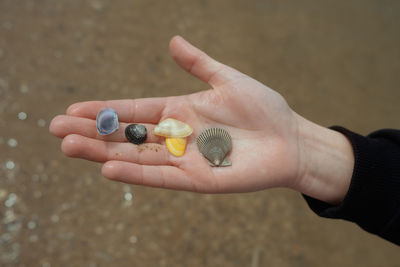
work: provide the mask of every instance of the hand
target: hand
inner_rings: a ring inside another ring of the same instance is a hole
[[[132,184],[208,193],[249,192],[274,187],[288,187],[308,192],[302,186],[306,183],[302,180],[306,175],[307,166],[303,143],[298,132],[309,127],[299,127],[299,122],[306,125],[306,121],[290,109],[281,95],[262,84],[238,71],[216,61],[184,40],[180,37],[174,37],[170,43],[170,53],[181,67],[196,77],[210,85],[212,89],[189,95],[163,98],[104,101],[94,101],[72,104],[67,111],[67,115],[61,115],[54,118],[49,129],[55,135],[63,139],[62,150],[66,155],[104,163],[102,170],[103,175],[110,179]],[[230,156],[232,163],[231,167],[210,167],[197,149],[196,138],[207,127],[220,127],[225,129],[231,134],[233,146]],[[174,118],[190,124],[194,129],[194,133],[189,137],[185,154],[181,157],[175,157],[166,150],[163,139],[152,134],[152,128],[165,118]],[[101,136],[96,133],[95,120],[97,112],[104,107],[112,107],[118,114],[121,128],[110,136]],[[138,146],[128,143],[124,135],[124,128],[131,123],[145,124],[148,130],[148,137],[146,144]]]
[[[296,130],[296,122],[294,114],[279,94],[249,77],[214,60],[179,37],[171,39],[170,52],[177,63],[192,74],[211,85],[212,89],[191,95],[163,98],[107,101],[103,102],[94,101],[74,104],[68,108],[67,115],[57,116],[50,125],[50,131],[55,135],[64,139],[62,145],[63,152],[69,156],[105,163],[102,170],[104,176],[108,178],[134,184],[202,192],[242,192],[253,191],[275,186],[284,186],[295,182],[298,171],[298,154]],[[233,148],[230,155],[232,167],[211,168],[197,149],[196,138],[202,130],[209,127],[221,127],[228,130],[233,140]],[[169,154],[163,143],[163,139],[153,135],[152,130],[157,123],[166,118],[175,118],[191,125],[195,130],[188,140],[188,145],[184,156],[178,158]],[[109,136],[101,136],[96,133],[95,120],[97,112],[103,107],[110,107],[116,110],[122,123],[119,131]],[[144,123],[148,129],[149,135],[146,145],[139,147],[127,142],[124,135],[124,128],[131,123]]]

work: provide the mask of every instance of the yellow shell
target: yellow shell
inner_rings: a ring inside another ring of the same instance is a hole
[[[183,138],[188,136],[192,134],[193,130],[193,128],[189,125],[181,121],[175,119],[169,118],[167,118],[159,123],[154,129],[153,133],[156,135],[165,137],[176,138]]]
[[[178,157],[182,156],[184,154],[187,142],[187,139],[185,138],[166,138],[166,145],[170,153]]]

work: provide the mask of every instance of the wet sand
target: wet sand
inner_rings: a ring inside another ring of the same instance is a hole
[[[399,84],[400,54],[400,2],[396,1],[290,1],[182,1],[108,1],[98,0],[76,1],[23,1],[1,0],[0,8],[0,266],[11,266],[284,266],[399,266],[400,259],[398,247],[363,231],[353,223],[319,218],[309,209],[299,193],[283,189],[276,189],[249,194],[205,195],[125,185],[107,180],[101,176],[99,164],[68,158],[60,152],[60,140],[48,134],[48,124],[55,115],[63,113],[70,104],[79,101],[181,95],[208,89],[208,85],[196,80],[176,66],[168,53],[168,42],[173,35],[180,34],[215,58],[242,71],[281,93],[298,113],[309,119],[326,126],[338,124],[364,134],[380,128],[400,128]]]

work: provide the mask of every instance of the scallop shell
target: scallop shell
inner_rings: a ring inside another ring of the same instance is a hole
[[[197,145],[199,150],[208,161],[211,166],[230,166],[231,162],[227,155],[232,147],[232,142],[231,137],[227,131],[223,129],[219,128],[209,128],[204,131],[198,136],[197,141]]]
[[[103,135],[107,135],[112,133],[118,130],[119,127],[118,116],[114,109],[108,108],[102,108],[98,113],[96,119],[96,127],[99,134]]]
[[[170,153],[178,157],[182,156],[184,154],[187,142],[187,139],[185,138],[166,138],[166,145]]]
[[[157,135],[165,137],[178,138],[183,138],[188,136],[192,134],[193,130],[193,128],[189,125],[181,121],[174,119],[169,118],[160,122],[154,129],[154,134]]]

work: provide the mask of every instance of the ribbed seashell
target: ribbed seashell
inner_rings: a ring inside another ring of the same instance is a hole
[[[160,122],[154,129],[154,134],[157,135],[165,137],[178,138],[183,138],[188,136],[192,134],[193,130],[193,128],[189,125],[181,121],[175,119],[169,118]]]
[[[219,128],[210,128],[205,130],[198,136],[197,141],[197,145],[199,150],[208,161],[211,166],[230,166],[231,162],[227,155],[232,147],[232,142],[231,137],[227,131],[223,129]]]
[[[178,157],[182,156],[184,154],[187,142],[187,139],[185,138],[166,138],[165,143],[166,141],[166,145],[170,153],[175,156]]]

